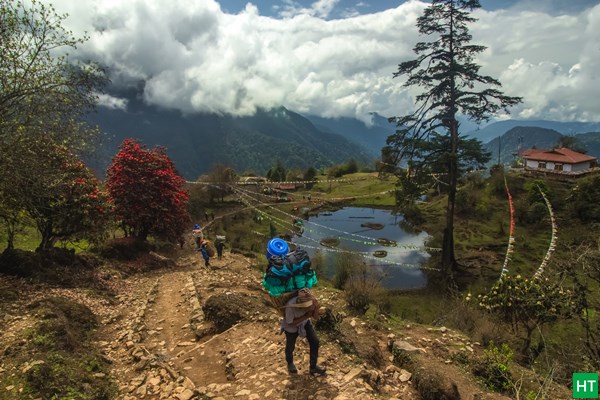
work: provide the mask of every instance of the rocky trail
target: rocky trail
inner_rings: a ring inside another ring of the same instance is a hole
[[[101,336],[112,339],[102,341],[106,356],[113,361],[114,371],[120,382],[120,398],[129,400],[141,398],[156,399],[230,398],[251,399],[274,398],[297,399],[370,398],[373,389],[360,378],[363,369],[353,358],[342,353],[338,346],[322,337],[321,363],[334,366],[324,378],[308,375],[308,343],[299,340],[296,352],[296,363],[300,370],[298,375],[288,375],[283,353],[285,336],[279,333],[279,317],[276,311],[268,305],[260,285],[260,274],[251,269],[247,258],[226,252],[222,260],[211,260],[212,268],[205,268],[193,255],[181,258],[176,267],[137,279],[137,284],[121,296],[122,314],[115,323],[106,325]],[[209,298],[222,298],[232,306],[231,310],[225,307],[223,319],[215,324],[206,320],[203,309]],[[414,398],[410,384],[393,389],[397,398]]]
[[[204,267],[197,254],[183,249],[175,262],[156,255],[164,264],[163,268],[121,279],[115,287],[117,301],[110,303],[79,289],[51,288],[41,285],[32,285],[20,279],[1,277],[0,288],[9,285],[18,292],[17,300],[2,307],[6,314],[0,320],[6,324],[0,335],[0,374],[15,374],[31,366],[31,361],[18,365],[10,361],[11,350],[20,345],[22,332],[35,323],[33,314],[27,311],[27,305],[36,299],[50,295],[69,297],[89,306],[102,321],[95,344],[111,366],[110,378],[117,383],[119,400],[150,399],[316,399],[507,399],[501,395],[487,391],[455,361],[457,354],[473,358],[482,348],[461,334],[442,327],[435,328],[406,323],[383,327],[345,314],[342,293],[319,285],[313,291],[329,317],[336,323],[336,330],[325,331],[316,324],[321,343],[319,363],[327,367],[326,376],[308,375],[308,343],[300,339],[294,355],[299,374],[288,375],[283,353],[285,338],[279,331],[279,314],[270,305],[261,285],[261,273],[243,256],[226,252],[222,260],[211,259],[211,267]],[[398,362],[398,357],[413,361],[405,366]],[[19,387],[8,387],[7,393],[18,393]],[[0,399],[15,399],[19,396],[0,395]]]

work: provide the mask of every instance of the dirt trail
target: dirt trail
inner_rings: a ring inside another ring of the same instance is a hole
[[[366,399],[371,397],[362,380],[355,380],[358,373],[353,358],[343,354],[335,343],[322,339],[321,362],[331,367],[326,377],[315,377],[308,374],[308,346],[305,340],[299,340],[295,357],[300,374],[290,376],[287,372],[283,352],[285,336],[279,333],[279,317],[276,311],[265,304],[260,309],[247,313],[244,320],[222,332],[204,334],[197,339],[196,333],[206,328],[201,306],[209,297],[222,295],[245,296],[258,302],[264,302],[264,295],[260,289],[260,274],[251,268],[247,258],[226,252],[222,260],[211,260],[212,268],[205,268],[193,254],[181,257],[176,268],[147,276],[138,282],[140,286],[127,292],[129,299],[122,311],[123,321],[133,321],[131,315],[143,316],[140,322],[140,329],[133,327],[125,330],[140,332],[139,345],[126,344],[136,363],[132,367],[119,361],[115,362],[115,375],[121,379],[121,399],[130,400],[141,398],[158,399],[162,398],[189,399],[200,398],[281,399],[325,399],[357,397]],[[144,357],[155,357],[157,361],[146,364],[162,367],[162,372],[146,372],[140,367]],[[178,392],[168,385],[165,369],[171,372],[178,385],[183,385]],[[113,357],[127,360],[127,356],[118,350],[119,346],[113,344]],[[114,339],[124,341],[122,328],[113,331]],[[405,386],[395,392],[405,392],[411,387]],[[192,390],[182,391],[186,383]],[[137,345],[142,349],[135,357]],[[137,304],[143,311],[139,312],[133,304]],[[143,309],[144,297],[148,305]],[[138,362],[139,354],[144,354]]]
[[[222,260],[211,259],[212,268],[206,268],[196,252],[185,249],[172,261],[156,254],[154,270],[119,279],[117,271],[114,280],[117,301],[100,302],[79,288],[52,289],[30,285],[24,280],[15,279],[4,284],[15,288],[15,301],[4,319],[7,324],[6,330],[0,333],[0,343],[9,344],[7,349],[18,347],[17,339],[27,327],[35,323],[26,306],[35,299],[50,295],[69,297],[90,306],[102,321],[95,345],[110,364],[110,378],[119,387],[115,400],[160,399],[190,400],[223,399],[292,399],[297,400],[394,399],[417,400],[421,398],[416,389],[415,376],[392,362],[394,358],[388,347],[391,343],[406,352],[416,352],[414,357],[421,360],[418,372],[445,382],[447,398],[501,400],[507,397],[489,392],[477,384],[473,376],[451,361],[454,353],[469,357],[483,350],[459,332],[413,324],[396,323],[384,326],[346,314],[344,293],[319,285],[313,290],[320,304],[342,315],[338,328],[328,334],[317,328],[321,343],[319,362],[328,368],[326,376],[308,375],[309,354],[306,340],[298,340],[294,360],[300,372],[296,375],[288,375],[283,352],[285,336],[279,333],[279,314],[267,303],[261,283],[261,273],[250,265],[250,260],[243,256],[226,252]],[[217,321],[227,321],[234,313],[234,318],[220,329],[215,329],[215,316],[209,319],[210,305],[216,300],[235,309],[217,308]],[[0,374],[9,370],[0,353]],[[10,371],[23,371],[24,365],[15,365]],[[379,360],[376,368],[372,360]]]

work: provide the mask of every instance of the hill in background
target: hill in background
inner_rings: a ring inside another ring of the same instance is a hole
[[[324,118],[312,115],[304,116],[282,107],[266,110],[258,110],[254,116],[236,117],[230,115],[208,114],[183,115],[178,111],[161,109],[145,104],[139,95],[139,90],[132,89],[117,96],[128,99],[127,110],[100,108],[87,119],[110,136],[90,165],[102,175],[125,138],[136,138],[149,147],[163,146],[179,172],[185,179],[192,180],[214,168],[218,164],[231,165],[237,172],[264,174],[278,159],[288,168],[326,167],[346,162],[353,159],[361,165],[373,166],[373,161],[380,157],[381,148],[386,145],[386,138],[395,132],[396,126],[378,113],[370,113],[370,124],[353,118]],[[577,134],[578,141],[591,155],[600,156],[600,123],[564,122],[537,120],[526,121],[510,120],[493,123],[481,129],[473,130],[474,124],[466,120],[461,120],[461,129],[469,132],[465,134],[486,143],[485,148],[492,153],[492,162],[510,163],[519,145],[519,137],[523,138],[521,144],[522,148],[550,148],[556,145],[561,135]]]
[[[101,108],[87,119],[110,136],[91,165],[100,172],[105,171],[121,142],[127,138],[136,138],[151,148],[158,145],[164,147],[181,175],[187,179],[195,179],[200,175],[209,171],[217,164],[229,165],[239,172],[252,172],[263,174],[279,159],[288,168],[326,167],[353,159],[360,164],[370,165],[374,159],[371,151],[337,133],[320,131],[307,119],[282,107],[270,110],[260,110],[252,117],[235,117],[226,115],[208,114],[182,115],[176,111],[160,109],[147,106],[136,100],[131,100],[127,110]]]
[[[587,132],[600,132],[600,123],[596,122],[564,122],[541,120],[506,120],[492,123],[480,129],[466,131],[467,136],[476,138],[483,143],[487,143],[498,137],[503,135],[513,128],[518,127],[532,127],[543,128],[549,130],[553,130],[564,135],[575,135]]]
[[[371,124],[366,124],[362,121],[352,118],[324,118],[312,115],[305,117],[312,122],[319,130],[333,134],[340,134],[349,140],[362,146],[366,149],[371,157],[376,158],[380,157],[382,147],[386,146],[386,139],[395,132],[396,128],[395,124],[390,122],[384,117],[375,113],[371,113]]]
[[[542,149],[550,149],[556,147],[560,139],[563,135],[555,130],[537,127],[525,126],[519,126],[511,129],[501,136],[494,139],[484,145],[484,149],[490,152],[492,157],[490,163],[494,164],[498,163],[509,164],[514,160],[520,148],[525,149],[535,148]],[[586,150],[588,154],[600,158],[600,132],[589,132],[591,133],[580,134],[575,136],[578,145]]]

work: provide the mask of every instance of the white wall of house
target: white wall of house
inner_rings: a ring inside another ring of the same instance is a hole
[[[576,172],[586,170],[591,168],[591,163],[589,162],[583,162],[585,163],[574,164],[572,167],[572,171]]]
[[[562,164],[562,172],[577,172],[586,170],[591,168],[590,162],[582,162],[584,163],[572,164]],[[527,159],[526,162],[526,167],[533,169],[540,169],[540,161]],[[561,165],[560,163],[546,162],[544,170],[555,170],[557,164]],[[557,169],[560,170],[560,168]]]
[[[536,169],[538,166],[538,162],[533,160],[527,159],[526,162],[526,167],[529,168]]]

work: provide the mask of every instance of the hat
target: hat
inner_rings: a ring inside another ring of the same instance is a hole
[[[301,308],[308,307],[312,306],[313,303],[312,298],[313,298],[312,294],[310,290],[306,288],[305,288],[298,290],[298,295],[296,300],[296,304],[293,305],[293,307],[297,307]]]
[[[193,228],[195,230],[199,230],[200,228],[201,227],[197,224],[195,224]]]

